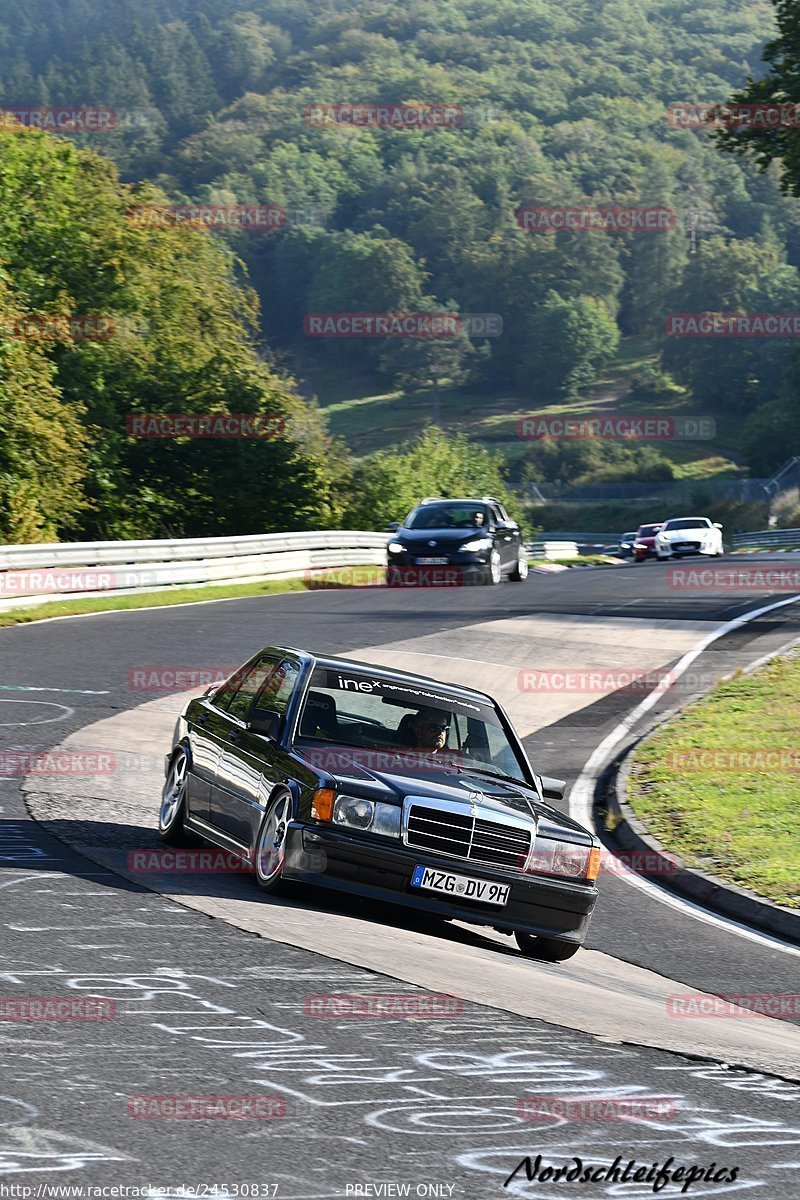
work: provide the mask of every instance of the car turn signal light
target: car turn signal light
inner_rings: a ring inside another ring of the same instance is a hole
[[[324,821],[331,821],[332,819],[335,796],[335,790],[328,788],[319,788],[314,791],[311,810],[311,816],[316,819]]]
[[[587,881],[595,881],[599,873],[601,862],[601,847],[593,847],[590,851],[586,876]]]

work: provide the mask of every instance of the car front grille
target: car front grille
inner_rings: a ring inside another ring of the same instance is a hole
[[[406,842],[409,847],[477,862],[522,870],[531,846],[531,830],[497,820],[473,816],[468,813],[412,804],[408,808],[406,832]]]

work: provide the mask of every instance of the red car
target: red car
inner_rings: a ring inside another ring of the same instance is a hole
[[[642,562],[649,557],[655,557],[655,535],[665,522],[659,522],[640,526],[633,544],[633,554],[635,562]]]

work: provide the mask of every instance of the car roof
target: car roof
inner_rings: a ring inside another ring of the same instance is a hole
[[[484,497],[463,497],[443,498],[429,497],[424,499],[413,507],[418,507],[442,504],[475,504],[482,505],[488,503],[499,503],[501,502],[491,497],[486,496]]]
[[[262,649],[259,654],[274,651],[298,656],[308,663],[325,669],[365,671],[379,679],[396,680],[413,684],[434,685],[465,697],[478,699],[496,708],[496,702],[486,693],[456,683],[444,681],[431,677],[365,662],[356,659],[331,656],[319,656],[295,647],[281,646],[269,646]]]

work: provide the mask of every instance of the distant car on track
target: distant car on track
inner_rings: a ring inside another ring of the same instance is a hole
[[[624,557],[630,557],[633,553],[633,545],[636,538],[636,531],[630,531],[623,534],[619,544],[619,553]]]
[[[722,536],[722,526],[718,523],[713,523],[707,517],[689,517],[687,518],[673,518],[666,521],[655,536],[655,550],[657,558],[661,560],[691,554],[722,555],[724,551]]]
[[[288,880],[331,888],[514,934],[522,953],[553,963],[572,957],[584,940],[597,895],[600,848],[596,837],[547,801],[563,799],[564,782],[537,776],[502,707],[482,692],[412,674],[344,659],[316,657],[299,649],[275,646],[260,651],[229,679],[189,702],[177,720],[157,827],[164,842],[180,845],[190,832],[242,859],[263,892],[274,893]]]
[[[662,526],[664,522],[658,522],[640,526],[635,536],[633,546],[633,555],[636,562],[643,562],[647,558],[655,555],[655,536]]]
[[[448,567],[461,583],[499,584],[504,574],[513,581],[522,581],[528,576],[528,560],[521,529],[498,500],[486,496],[480,499],[425,499],[406,517],[402,525],[394,522],[389,527],[392,532],[387,549],[387,585],[395,586],[414,581],[420,569]]]

